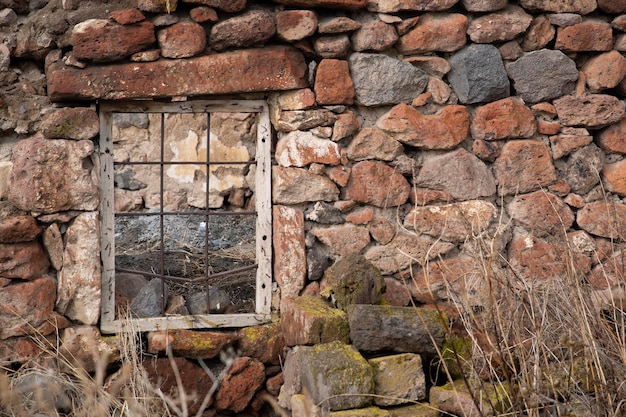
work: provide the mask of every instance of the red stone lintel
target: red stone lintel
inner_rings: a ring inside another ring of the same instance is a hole
[[[364,8],[366,5],[366,0],[274,0],[278,3],[289,6],[294,7],[316,8],[318,7],[338,9],[343,9],[354,10]]]
[[[308,87],[306,63],[302,54],[294,48],[285,46],[273,46],[264,48],[233,51],[188,59],[170,60],[89,67],[85,69],[65,67],[51,71],[48,77],[48,93],[51,101],[104,99],[111,100],[155,98],[163,97],[209,95],[288,90]]]

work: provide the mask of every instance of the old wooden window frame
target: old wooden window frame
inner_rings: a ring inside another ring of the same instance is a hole
[[[123,331],[128,322],[115,317],[115,274],[114,187],[113,118],[114,113],[196,113],[239,112],[256,114],[257,131],[255,192],[256,224],[256,258],[257,264],[255,313],[166,316],[147,318],[133,318],[131,324],[134,331],[154,331],[172,329],[203,329],[253,326],[271,321],[272,285],[272,262],[271,179],[271,126],[267,102],[260,100],[196,100],[181,102],[133,101],[129,102],[115,101],[97,103],[100,117],[100,167],[101,199],[100,211],[101,219],[101,229],[102,287],[100,328],[103,333],[115,333]]]

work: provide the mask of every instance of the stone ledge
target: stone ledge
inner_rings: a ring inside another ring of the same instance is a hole
[[[302,54],[294,48],[283,46],[274,46],[261,49],[250,49],[210,55],[184,60],[161,60],[153,62],[119,64],[81,69],[66,67],[51,70],[48,77],[48,95],[52,101],[109,99],[110,100],[155,98],[166,97],[229,94],[251,92],[289,90],[308,87],[306,63]]]

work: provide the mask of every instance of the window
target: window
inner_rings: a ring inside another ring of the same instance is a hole
[[[120,313],[125,304],[133,313],[133,327],[140,331],[188,328],[244,327],[270,321],[272,287],[271,267],[271,129],[267,104],[262,101],[197,101],[164,103],[149,101],[99,103],[102,240],[102,296],[101,329],[104,333],[119,332],[124,324]],[[135,290],[133,298],[124,295]]]

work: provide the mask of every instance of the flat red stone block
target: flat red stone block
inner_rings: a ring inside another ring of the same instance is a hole
[[[293,47],[276,46],[259,49],[242,50],[205,56],[184,60],[166,60],[151,62],[92,67],[81,69],[65,67],[51,71],[48,78],[48,93],[51,101],[107,99],[111,100],[240,93],[245,92],[274,91],[288,90],[308,87],[306,63],[302,54]]]
[[[276,2],[285,5],[294,7],[298,7],[315,8],[320,7],[342,9],[347,9],[352,10],[364,8],[366,5],[366,0],[276,0]]]

